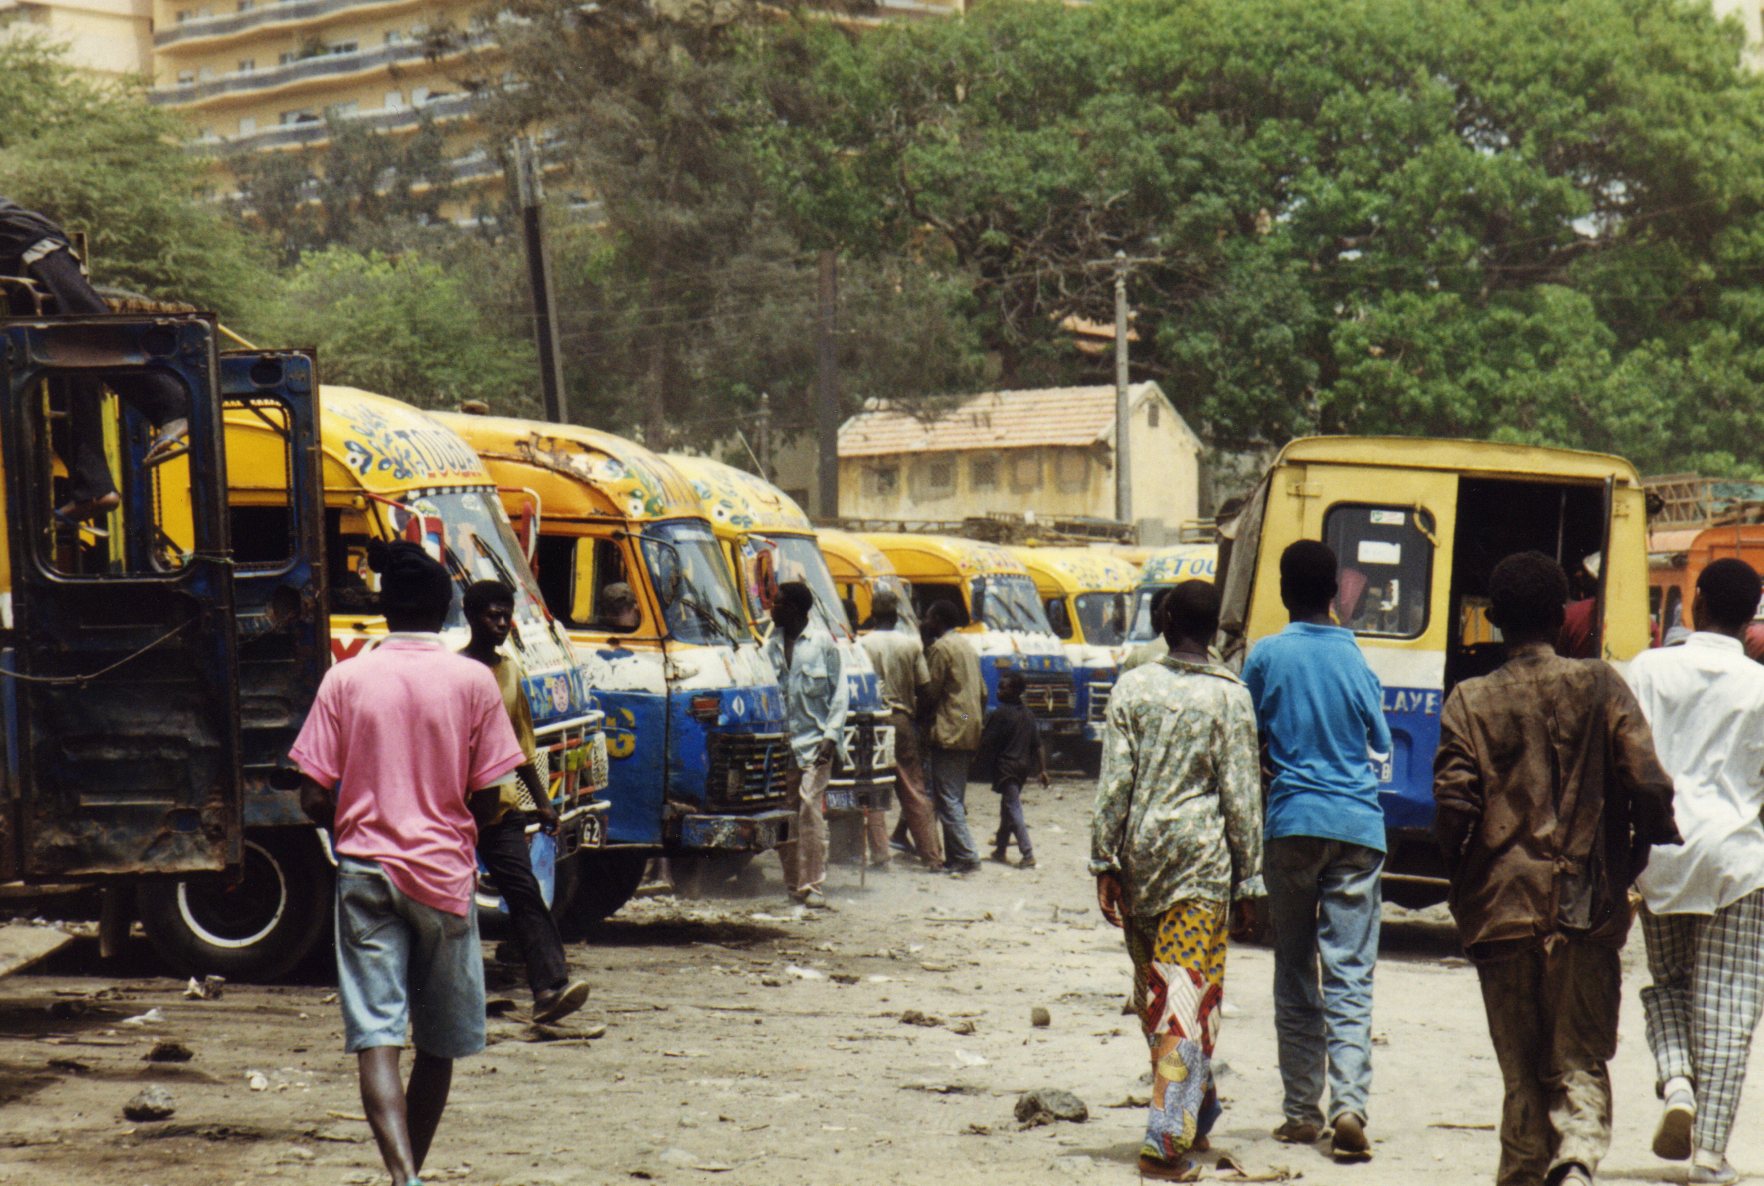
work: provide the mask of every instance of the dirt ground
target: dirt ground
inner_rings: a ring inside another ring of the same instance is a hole
[[[1142,1037],[1120,1009],[1129,971],[1118,933],[1099,919],[1085,868],[1089,787],[1074,779],[1026,796],[1041,867],[1026,871],[992,865],[964,880],[900,870],[859,883],[855,867],[836,867],[830,883],[837,912],[807,917],[786,903],[770,858],[756,896],[696,902],[637,901],[570,955],[595,992],[567,1041],[529,1042],[517,1017],[492,1020],[490,1049],[462,1065],[426,1179],[474,1184],[669,1182],[862,1186],[869,1183],[1118,1183],[1132,1181],[1148,1082]],[[228,986],[220,1000],[189,1000],[139,952],[106,969],[83,943],[39,971],[0,982],[0,1182],[126,1186],[379,1183],[385,1180],[365,1124],[327,985]],[[1321,1183],[1472,1183],[1492,1180],[1499,1087],[1473,974],[1459,959],[1443,915],[1389,910],[1375,1004],[1374,1161],[1337,1167],[1321,1151],[1280,1146],[1267,1136],[1280,1111],[1266,950],[1233,949],[1220,1057],[1227,1112],[1213,1140],[1253,1177],[1287,1175]],[[1657,1162],[1647,1151],[1656,1108],[1638,1001],[1640,935],[1628,953],[1622,1044],[1614,1069],[1618,1128],[1605,1179],[1685,1181],[1685,1166]],[[1020,1131],[1012,1112],[1020,1091],[1064,1087],[1088,1103],[1090,1120]],[[1740,1168],[1764,1172],[1758,1090],[1745,1103],[1730,1156]],[[124,1121],[123,1103],[151,1083],[170,1089],[177,1113],[161,1124]],[[144,1061],[158,1039],[182,1041],[195,1056],[183,1065]],[[969,798],[986,835],[996,819],[993,796],[976,786]],[[492,969],[492,995],[528,1001],[508,972]],[[1048,1028],[1030,1025],[1035,1005],[1052,1014]],[[908,1010],[935,1021],[906,1025]]]

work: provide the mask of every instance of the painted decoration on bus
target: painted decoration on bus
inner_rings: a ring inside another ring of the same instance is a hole
[[[717,464],[696,467],[690,481],[706,511],[717,523],[739,528],[811,528],[810,522],[793,500],[762,479],[725,465]]]
[[[1140,582],[1144,584],[1174,584],[1193,579],[1212,581],[1216,578],[1217,548],[1209,546],[1196,547],[1161,551],[1148,558],[1141,571]]]
[[[572,473],[618,502],[625,513],[633,519],[652,519],[678,513],[696,513],[698,508],[694,493],[668,472],[641,456],[621,457],[571,441],[548,439],[536,434],[524,443],[536,461],[548,467]]]
[[[374,400],[353,398],[331,389],[322,403],[327,435],[343,430],[340,447],[344,464],[358,477],[408,485],[486,483],[492,481],[475,452],[456,434],[416,410]]]

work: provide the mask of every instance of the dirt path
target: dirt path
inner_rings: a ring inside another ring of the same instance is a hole
[[[1128,973],[1118,934],[1098,918],[1085,870],[1088,786],[1069,781],[1029,796],[1041,868],[1027,872],[994,866],[959,882],[903,871],[858,882],[855,868],[834,871],[835,914],[806,918],[786,905],[768,859],[765,897],[694,903],[639,901],[571,957],[596,987],[578,1030],[607,1026],[600,1039],[530,1044],[516,1020],[493,1020],[491,1049],[462,1065],[427,1180],[479,1184],[619,1183],[798,1184],[1131,1182],[1141,1126],[1146,1083],[1142,1037],[1119,1009]],[[198,1186],[269,1181],[325,1185],[384,1181],[358,1105],[351,1062],[340,1053],[340,1023],[325,986],[230,987],[219,1001],[186,1001],[172,980],[82,974],[65,959],[45,973],[0,982],[0,1181],[93,1186]],[[1467,1183],[1492,1181],[1499,1088],[1473,974],[1456,959],[1449,927],[1393,909],[1378,981],[1372,1164],[1338,1168],[1317,1151],[1279,1146],[1266,1136],[1279,1117],[1266,951],[1233,949],[1221,1054],[1228,1109],[1214,1142],[1257,1176],[1285,1170],[1318,1183]],[[1618,1133],[1605,1178],[1683,1181],[1685,1171],[1648,1155],[1654,1098],[1633,968],[1626,983],[1623,1044],[1616,1065]],[[1063,1087],[1089,1103],[1090,1122],[1018,1131],[1011,1109],[1020,1090]],[[1730,1155],[1741,1168],[1764,1171],[1763,1078],[1756,1078]],[[119,1116],[125,1100],[154,1082],[170,1089],[178,1110],[168,1123],[132,1124]],[[185,1042],[195,1054],[185,1065],[143,1061],[158,1038]],[[978,787],[970,797],[989,835],[996,802]],[[1030,1026],[1033,1006],[1051,1011],[1048,1028]],[[501,976],[505,994],[526,1005],[525,992]],[[909,1009],[937,1022],[902,1024]]]

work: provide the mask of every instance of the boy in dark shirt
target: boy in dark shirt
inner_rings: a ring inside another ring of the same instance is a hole
[[[987,716],[975,761],[976,769],[991,774],[994,791],[1000,795],[1000,818],[992,860],[1007,863],[1007,848],[1014,835],[1020,854],[1019,868],[1033,868],[1036,864],[1021,802],[1022,783],[1034,772],[1043,788],[1049,784],[1037,720],[1020,701],[1027,683],[1019,672],[1007,672],[1000,677],[998,688],[999,707]]]

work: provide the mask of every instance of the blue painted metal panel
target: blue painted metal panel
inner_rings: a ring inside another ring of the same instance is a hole
[[[1381,803],[1384,809],[1388,831],[1430,830],[1436,807],[1432,792],[1432,763],[1440,740],[1439,714],[1443,696],[1439,689],[1385,688],[1383,706],[1393,742],[1393,753],[1379,771]]]
[[[604,690],[595,695],[605,714],[610,783],[601,794],[611,805],[607,821],[607,842],[613,844],[661,844],[662,838],[663,795],[669,751],[667,704],[664,695],[634,691]]]

